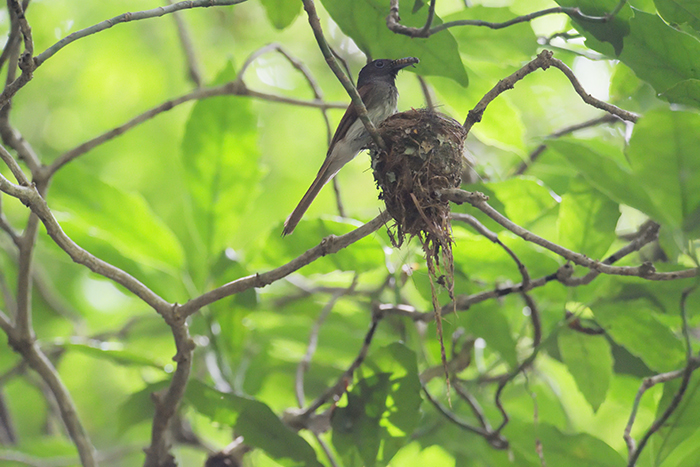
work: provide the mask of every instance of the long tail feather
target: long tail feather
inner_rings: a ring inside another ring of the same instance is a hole
[[[294,210],[287,219],[284,225],[283,236],[291,234],[309,207],[325,184],[331,179],[334,173],[329,173],[329,165],[327,160],[321,168],[315,179]]]

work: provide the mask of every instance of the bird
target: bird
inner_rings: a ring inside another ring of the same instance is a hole
[[[367,148],[371,142],[371,138],[357,112],[355,106],[351,103],[348,107],[339,124],[332,139],[324,161],[315,179],[298,204],[285,222],[282,236],[291,234],[311,204],[325,184],[331,180],[345,164],[349,162],[363,149]],[[369,118],[376,126],[397,111],[398,92],[395,82],[398,72],[405,67],[419,63],[419,59],[414,57],[407,57],[395,60],[387,59],[379,59],[371,61],[362,68],[358,76],[357,87],[358,92],[367,110]]]

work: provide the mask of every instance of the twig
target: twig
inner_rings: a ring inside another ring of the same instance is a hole
[[[688,386],[692,374],[700,365],[700,360],[692,356],[692,348],[689,333],[686,310],[686,301],[689,295],[696,290],[697,284],[683,291],[680,302],[680,311],[683,324],[683,333],[686,346],[686,354],[687,364],[683,370],[668,373],[645,379],[635,398],[631,415],[624,433],[624,437],[629,450],[628,467],[634,467],[642,451],[652,435],[660,429],[677,408],[681,401]],[[679,376],[683,376],[680,385],[663,414],[655,420],[640,440],[638,445],[635,449],[634,442],[631,436],[631,430],[641,398],[646,390],[656,384],[674,379]]]
[[[607,14],[602,16],[592,16],[582,13],[580,9],[576,7],[555,7],[520,16],[504,22],[498,23],[479,20],[462,20],[447,22],[431,28],[432,20],[432,14],[434,14],[434,8],[430,9],[427,24],[421,28],[413,27],[408,27],[400,24],[399,7],[399,0],[391,0],[390,5],[390,12],[386,19],[387,26],[392,32],[408,36],[414,38],[426,38],[434,34],[452,27],[461,26],[475,26],[486,27],[492,29],[500,29],[524,22],[528,22],[536,18],[551,14],[565,14],[573,19],[589,22],[605,23],[609,21],[617,15],[626,2],[626,0],[621,0],[614,10]],[[434,0],[430,5],[434,7]]]
[[[321,327],[328,316],[339,299],[351,292],[357,285],[358,276],[356,273],[350,286],[342,291],[336,292],[326,304],[315,322],[310,334],[307,350],[304,356],[297,366],[295,384],[296,396],[299,407],[303,407],[305,398],[304,391],[304,375],[308,370],[312,358],[316,350],[318,341],[318,337]]]
[[[25,17],[22,3],[18,0],[9,0],[8,5],[17,21],[24,43],[24,50],[19,59],[19,67],[21,71],[21,75],[5,87],[3,91],[0,95],[0,109],[8,103],[15,93],[30,81],[33,77],[33,73],[37,65],[33,56],[34,52],[34,48],[31,29]],[[12,50],[9,55],[12,56]]]
[[[420,76],[421,75],[416,75],[422,90],[423,96],[424,94],[426,108],[430,110],[435,110],[435,105],[433,101],[430,89],[424,77]]]
[[[345,104],[335,103],[328,103],[321,101],[308,101],[267,94],[248,89],[245,85],[235,80],[217,87],[198,89],[177,98],[170,100],[135,117],[127,122],[68,151],[60,156],[44,170],[42,177],[47,180],[60,168],[74,159],[102,144],[122,134],[140,124],[158,115],[186,102],[218,96],[229,95],[248,96],[280,103],[320,108],[345,108]]]
[[[247,276],[228,283],[188,301],[184,304],[175,306],[175,313],[189,316],[201,308],[222,298],[253,288],[262,288],[292,273],[322,256],[333,254],[381,228],[390,216],[385,210],[370,222],[342,236],[331,235],[325,238],[315,247],[310,249],[290,262],[275,269],[263,273]]]
[[[376,306],[372,313],[372,321],[365,337],[361,348],[357,356],[348,368],[338,379],[335,385],[331,387],[327,390],[306,408],[301,412],[300,417],[310,417],[315,411],[332,398],[337,398],[344,393],[348,385],[352,380],[355,371],[363,362],[367,354],[375,332],[377,327],[383,316],[383,314]]]
[[[315,101],[319,102],[323,102],[323,93],[320,87],[309,70],[303,62],[295,57],[279,44],[273,43],[256,50],[248,57],[241,68],[238,75],[237,80],[242,81],[246,70],[252,64],[254,60],[265,53],[272,51],[277,51],[288,60],[293,67],[302,73],[314,94]],[[340,188],[338,179],[334,177],[332,182],[335,194],[338,211],[341,217],[345,217],[345,212],[342,202]],[[330,145],[332,138],[332,130],[330,120],[328,116],[328,107],[320,107],[326,128],[327,141],[327,145]]]
[[[37,372],[49,387],[59,407],[62,419],[78,451],[83,467],[94,467],[98,464],[95,459],[95,452],[88,435],[78,417],[76,408],[68,390],[64,385],[54,367],[46,356],[39,348],[35,341],[28,341],[13,330],[9,332],[6,331],[10,345],[21,354],[30,367]]]
[[[201,88],[203,85],[202,75],[198,58],[191,37],[188,27],[180,13],[174,13],[173,16],[178,34],[183,50],[188,67],[188,73],[190,78],[197,88]],[[172,5],[175,3],[171,0],[167,0],[168,5]]]
[[[437,401],[429,392],[425,386],[422,386],[423,391],[430,403],[444,416],[451,422],[460,428],[483,437],[493,448],[501,450],[507,449],[509,444],[503,435],[485,428],[474,426],[461,420],[453,413]]]
[[[605,113],[603,116],[560,129],[552,133],[544,139],[549,140],[556,139],[582,129],[588,128],[602,124],[618,122],[619,120],[615,115]],[[527,161],[523,161],[513,174],[514,176],[521,175],[532,165],[547,148],[547,143],[541,143],[536,149],[529,154]]]
[[[22,170],[19,165],[8,151],[4,147],[0,145],[0,158],[8,167],[19,184],[24,187],[28,187],[32,184],[26,175]]]
[[[650,280],[672,280],[683,278],[696,277],[698,273],[698,268],[659,273],[650,262],[646,262],[639,266],[633,267],[623,266],[619,267],[611,266],[602,262],[591,259],[584,255],[572,251],[536,235],[511,221],[491,207],[487,202],[488,197],[478,192],[469,192],[459,189],[445,189],[440,192],[448,199],[459,204],[466,202],[480,210],[499,224],[525,240],[539,245],[579,265],[601,273],[626,276],[635,276]]]
[[[307,13],[309,22],[317,42],[327,63],[350,96],[359,117],[365,126],[366,129],[378,147],[384,149],[385,145],[375,126],[368,116],[367,110],[357,90],[349,78],[344,74],[339,65],[323,34],[322,28],[315,7],[314,0],[303,0],[304,9]]]
[[[75,32],[65,37],[36,56],[34,60],[36,67],[41,66],[46,60],[50,58],[67,45],[79,39],[102,31],[110,28],[118,24],[123,23],[140,20],[158,17],[185,9],[198,8],[202,7],[227,6],[239,4],[247,0],[193,0],[191,1],[183,1],[162,7],[132,13],[128,12]]]
[[[570,81],[576,91],[586,103],[609,113],[615,115],[624,120],[636,122],[639,116],[635,114],[599,100],[587,94],[574,74],[564,63],[557,59],[553,58],[553,53],[548,50],[543,50],[537,57],[509,76],[499,81],[479,102],[472,110],[470,110],[464,124],[464,128],[469,132],[474,124],[480,122],[487,107],[497,96],[506,91],[513,88],[515,84],[529,74],[541,68],[545,70],[551,66],[553,66],[561,70]]]

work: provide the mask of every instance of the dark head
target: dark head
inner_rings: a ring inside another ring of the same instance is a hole
[[[393,84],[398,72],[405,67],[419,63],[419,59],[414,57],[408,57],[396,60],[382,59],[374,60],[363,67],[359,74],[357,86],[359,88],[368,83],[376,80],[383,81],[387,81]]]

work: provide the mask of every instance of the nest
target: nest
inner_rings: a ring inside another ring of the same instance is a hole
[[[406,237],[419,236],[424,244],[428,241],[432,250],[451,241],[449,217],[450,211],[449,203],[439,197],[440,189],[459,187],[461,180],[461,175],[465,160],[463,154],[466,132],[462,125],[450,117],[425,109],[413,110],[396,114],[386,119],[379,127],[379,131],[386,144],[386,150],[371,150],[374,177],[388,211],[395,221],[395,227],[389,231],[394,247],[401,247]]]
[[[374,149],[370,152],[374,177],[388,211],[396,223],[388,229],[390,238],[395,247],[401,246],[406,238],[418,237],[424,250],[431,285],[432,299],[449,399],[449,377],[442,329],[440,307],[435,286],[436,281],[448,291],[454,307],[454,269],[449,202],[441,198],[440,194],[442,189],[458,187],[461,182],[461,175],[466,160],[463,153],[467,131],[454,119],[427,109],[416,109],[388,117],[378,129],[386,145],[386,150]]]

